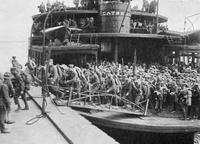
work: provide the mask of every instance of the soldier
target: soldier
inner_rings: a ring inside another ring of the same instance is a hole
[[[138,106],[140,103],[140,101],[142,97],[142,88],[140,79],[136,80],[133,86],[133,90],[135,94],[136,98],[135,96],[135,102]]]
[[[32,58],[28,57],[28,62],[24,65],[28,68],[26,70],[28,74],[30,74],[32,78],[34,84],[37,85],[37,83],[35,81],[35,75],[34,77],[36,65],[34,61],[30,59]]]
[[[122,83],[123,87],[122,85],[122,97],[123,97],[131,101],[132,103],[133,101],[133,85],[131,81],[125,76],[122,76],[123,85]],[[133,105],[131,105],[132,107],[133,109]]]
[[[149,7],[150,5],[148,1],[147,0],[143,0],[143,6],[142,11],[149,12]]]
[[[14,100],[16,105],[18,105],[18,108],[16,109],[17,111],[21,110],[21,106],[18,99],[19,97],[20,96],[21,96],[24,102],[25,106],[22,110],[29,110],[28,101],[27,103],[26,94],[26,90],[25,83],[21,74],[21,72],[17,71],[19,70],[14,67],[13,66],[10,70],[14,77],[14,81],[15,95]]]
[[[63,97],[64,93],[63,94],[60,90],[59,92],[59,84],[58,84],[59,82],[57,70],[55,66],[53,64],[53,59],[50,59],[49,62],[48,77],[48,84],[50,85],[49,87],[49,91],[53,94],[58,98],[59,98]]]
[[[89,83],[91,86],[91,92],[94,93],[99,89],[100,85],[100,81],[97,75],[94,71],[94,69],[90,68],[89,71],[90,69]]]
[[[115,94],[117,93],[117,89],[115,81],[112,74],[108,74],[106,81],[105,79],[106,86],[106,90],[107,88],[106,92],[112,94],[116,95]],[[108,104],[110,102],[110,98],[107,97],[106,100]]]
[[[74,0],[73,2],[75,5],[76,6],[76,10],[78,10],[79,0]]]
[[[188,115],[190,115],[190,109],[188,109],[188,106],[191,106],[191,96],[192,98],[191,92],[187,87],[186,89],[186,84],[181,84],[181,89],[178,95],[179,101],[179,103],[181,107],[183,114],[183,120],[187,120],[188,119]]]
[[[156,88],[154,92],[156,95],[156,99],[155,97],[156,101],[155,109],[157,113],[161,112],[163,109],[162,104],[163,106],[163,96],[162,89],[160,83],[157,83],[156,86]]]
[[[197,83],[196,82],[192,88],[192,95],[193,93],[192,100],[192,108],[194,113],[193,116],[194,118],[198,117],[196,118],[200,119],[200,85]]]
[[[46,12],[45,6],[43,2],[39,5],[41,6],[38,6],[39,10],[39,12],[43,13]]]
[[[8,86],[9,98],[11,98],[15,96],[15,90],[11,80],[13,77],[11,73],[7,72],[4,74],[4,79],[3,83],[7,85]],[[11,108],[9,105],[6,111],[6,122],[7,124],[11,124],[15,123],[15,122],[11,120]]]
[[[51,5],[49,1],[50,0],[48,0],[46,5],[47,9],[47,11],[48,13],[51,9]]]
[[[173,108],[171,112],[171,113],[175,113],[177,109],[178,103],[177,92],[178,94],[178,87],[175,82],[172,82],[169,86],[169,90],[170,100],[172,101],[169,101],[173,103]]]
[[[157,2],[154,0],[150,3],[149,9],[149,13],[155,13],[156,11]]]
[[[8,90],[7,84],[6,86],[3,82],[3,78],[4,80],[2,73],[0,73],[0,127],[1,133],[6,134],[6,133],[10,133],[10,132],[6,130],[5,126],[6,110],[9,106],[10,107],[11,102],[10,102]]]
[[[16,56],[13,56],[12,59],[12,66],[17,68],[18,69],[22,69],[22,67],[16,59]]]

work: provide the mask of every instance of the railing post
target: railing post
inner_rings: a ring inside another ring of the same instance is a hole
[[[146,106],[145,108],[144,115],[147,115],[148,106],[149,102],[149,99],[147,99]]]
[[[71,101],[73,93],[73,87],[70,87],[70,91],[69,95],[68,104],[66,105],[70,106],[71,105]]]

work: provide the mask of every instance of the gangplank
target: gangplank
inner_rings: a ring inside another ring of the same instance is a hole
[[[87,91],[81,92],[71,87],[72,88],[66,88],[61,90],[63,91],[64,89],[65,94],[66,94],[64,98],[55,98],[54,101],[57,106],[68,106],[74,109],[90,111],[92,110],[101,111],[106,111],[129,114],[136,115],[147,115],[147,111],[149,102],[149,99],[148,99],[141,101],[139,105],[131,101],[126,98],[120,96],[116,94],[113,94],[107,93],[104,91],[97,91],[94,93],[89,90],[90,91]]]

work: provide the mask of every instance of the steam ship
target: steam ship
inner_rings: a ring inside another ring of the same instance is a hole
[[[184,33],[171,31],[160,25],[165,25],[168,20],[165,16],[158,15],[158,13],[151,13],[144,11],[135,10],[131,8],[129,0],[90,0],[88,4],[81,7],[55,7],[46,12],[37,14],[32,17],[33,23],[30,35],[29,57],[34,58],[37,65],[43,65],[51,58],[57,64],[66,64],[83,65],[88,62],[101,60],[112,61],[126,64],[130,62],[136,63],[136,61],[145,62],[157,62],[161,64],[177,61],[191,62],[197,65],[200,59],[199,54],[199,38],[200,32],[199,30]],[[79,111],[81,115],[88,119],[94,124],[102,128],[113,129],[126,132],[130,131],[134,132],[133,139],[140,139],[133,143],[160,143],[161,139],[168,135],[172,141],[166,139],[165,143],[175,141],[184,143],[193,142],[197,138],[200,127],[200,123],[198,120],[192,121],[182,121],[177,119],[161,117],[154,115],[148,116],[147,111],[148,103],[140,110],[143,112],[135,112],[125,109],[104,108],[96,106],[94,107],[87,107],[83,104],[75,105],[72,99],[70,104],[68,100],[67,105]],[[118,139],[119,135],[115,135],[115,138]],[[151,135],[158,140],[152,139]],[[85,96],[84,99],[89,97]]]

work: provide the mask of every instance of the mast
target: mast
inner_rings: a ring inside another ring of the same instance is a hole
[[[130,1],[132,0],[129,0],[128,5],[127,5],[125,13],[121,24],[119,30],[119,34],[121,30],[121,28],[122,26],[127,13],[128,7],[129,9]]]

